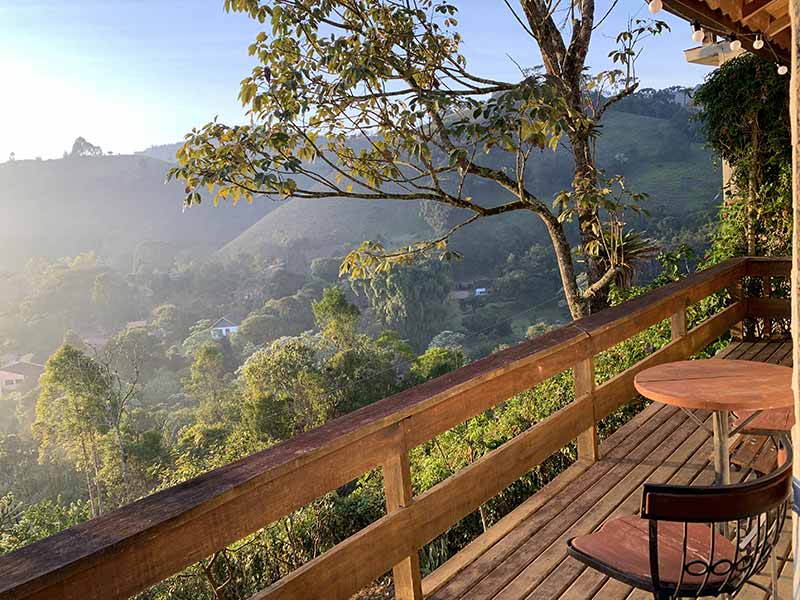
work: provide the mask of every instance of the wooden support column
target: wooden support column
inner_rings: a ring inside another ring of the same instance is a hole
[[[744,301],[744,291],[742,281],[740,280],[736,283],[728,288],[732,303]],[[740,341],[744,339],[744,321],[738,323],[731,328],[731,335],[733,340]]]
[[[593,425],[578,436],[577,441],[578,458],[594,462],[599,459],[599,437],[597,425],[596,410],[594,398],[595,385],[595,376],[594,359],[591,357],[576,364],[574,368],[575,394],[575,400],[589,396],[591,401],[587,403],[587,409],[592,411],[591,421]]]
[[[794,486],[800,479],[800,290],[800,0],[789,0],[789,9],[791,32],[791,53],[790,112],[792,156],[793,226],[791,282],[791,325],[793,365],[792,386],[794,397],[795,425],[792,430],[793,451],[794,455],[793,466]],[[800,593],[800,531],[797,512],[793,511],[793,545],[794,555],[793,592],[792,597],[797,598]]]
[[[671,338],[673,342],[687,334],[687,315],[685,307],[682,308],[671,316]]]
[[[398,452],[390,457],[383,466],[383,474],[387,513],[392,513],[407,507],[413,502],[413,494],[409,458],[405,442],[405,434],[406,420],[397,424],[399,441],[398,446]],[[393,576],[396,600],[423,600],[419,555],[416,550],[412,555],[405,558],[393,567]]]
[[[762,281],[762,297],[767,298],[771,297],[771,278],[768,274],[761,277]],[[763,317],[764,325],[763,336],[765,339],[769,339],[772,333],[772,320],[768,317]]]

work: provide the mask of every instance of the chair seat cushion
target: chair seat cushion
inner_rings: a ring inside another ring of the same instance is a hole
[[[597,532],[572,539],[569,544],[572,555],[593,567],[611,576],[652,591],[649,542],[649,521],[635,516],[626,516],[609,520]],[[674,587],[678,584],[684,564],[693,565],[683,575],[682,586],[699,586],[705,579],[706,566],[710,561],[711,536],[715,536],[713,561],[716,565],[709,576],[705,586],[717,588],[724,584],[735,554],[734,545],[710,526],[702,523],[691,523],[687,525],[687,551],[685,562],[683,556],[684,523],[658,521],[659,578],[662,586]]]

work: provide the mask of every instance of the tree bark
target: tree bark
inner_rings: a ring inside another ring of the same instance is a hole
[[[587,308],[582,298],[577,282],[571,251],[571,247],[567,239],[562,225],[555,216],[549,213],[537,213],[544,223],[556,255],[557,263],[566,301],[573,319],[578,319],[587,315]]]
[[[127,454],[125,450],[121,432],[118,423],[117,423],[114,428],[118,450],[124,491],[124,496],[123,501],[126,502],[130,499],[130,490],[129,473],[127,459]]]
[[[89,458],[85,442],[82,436],[80,441],[84,462],[84,471],[89,498],[92,518],[99,516],[99,511],[97,506],[95,496],[89,471]]]
[[[568,47],[553,19],[549,5],[541,0],[520,0],[531,32],[539,45],[546,73],[557,79],[572,110],[586,117],[586,110],[583,85],[584,65],[591,38],[594,20],[594,0],[574,0],[576,13],[572,20],[572,33]],[[568,136],[574,163],[573,189],[578,203],[578,219],[581,241],[584,248],[598,237],[592,230],[592,225],[597,219],[598,211],[595,205],[582,202],[580,197],[593,193],[597,186],[597,172],[591,144],[591,131],[581,125]],[[607,286],[584,302],[579,293],[571,294],[565,281],[562,257],[557,254],[570,310],[575,319],[608,307]],[[599,258],[585,254],[586,276],[589,286],[600,280],[605,271]]]
[[[103,515],[103,510],[102,501],[101,499],[102,495],[100,486],[99,465],[99,461],[96,442],[94,435],[91,435],[91,453],[94,470],[94,480],[96,492],[97,504],[97,509],[98,515]]]
[[[588,133],[578,132],[570,138],[575,167],[573,182],[573,189],[577,196],[579,203],[581,197],[595,193],[598,184],[596,167]],[[581,244],[584,249],[584,257],[587,280],[587,287],[591,286],[601,279],[606,269],[598,256],[592,255],[585,251],[593,242],[598,241],[598,236],[594,231],[592,225],[598,221],[598,210],[595,204],[583,202],[578,208],[578,220]],[[595,313],[608,307],[608,287],[606,285],[586,301],[588,313]]]
[[[746,227],[747,255],[754,256],[756,252],[755,213],[758,191],[761,184],[761,162],[758,118],[756,113],[751,120],[751,144],[752,150],[748,186],[748,196],[746,210]]]

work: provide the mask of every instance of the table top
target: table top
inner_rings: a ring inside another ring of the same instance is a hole
[[[659,365],[642,371],[635,376],[634,384],[637,391],[649,399],[684,408],[711,410],[765,410],[793,406],[793,394],[791,388],[792,368],[766,363],[737,360],[708,359],[706,360],[680,361]]]

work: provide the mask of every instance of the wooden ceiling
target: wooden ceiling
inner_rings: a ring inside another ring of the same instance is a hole
[[[745,48],[768,59],[788,65],[791,39],[789,15],[789,0],[663,0],[664,9],[691,22],[699,22],[704,28],[724,37],[730,33],[736,33]],[[758,33],[762,34],[765,44],[761,50],[753,50],[752,45]]]

